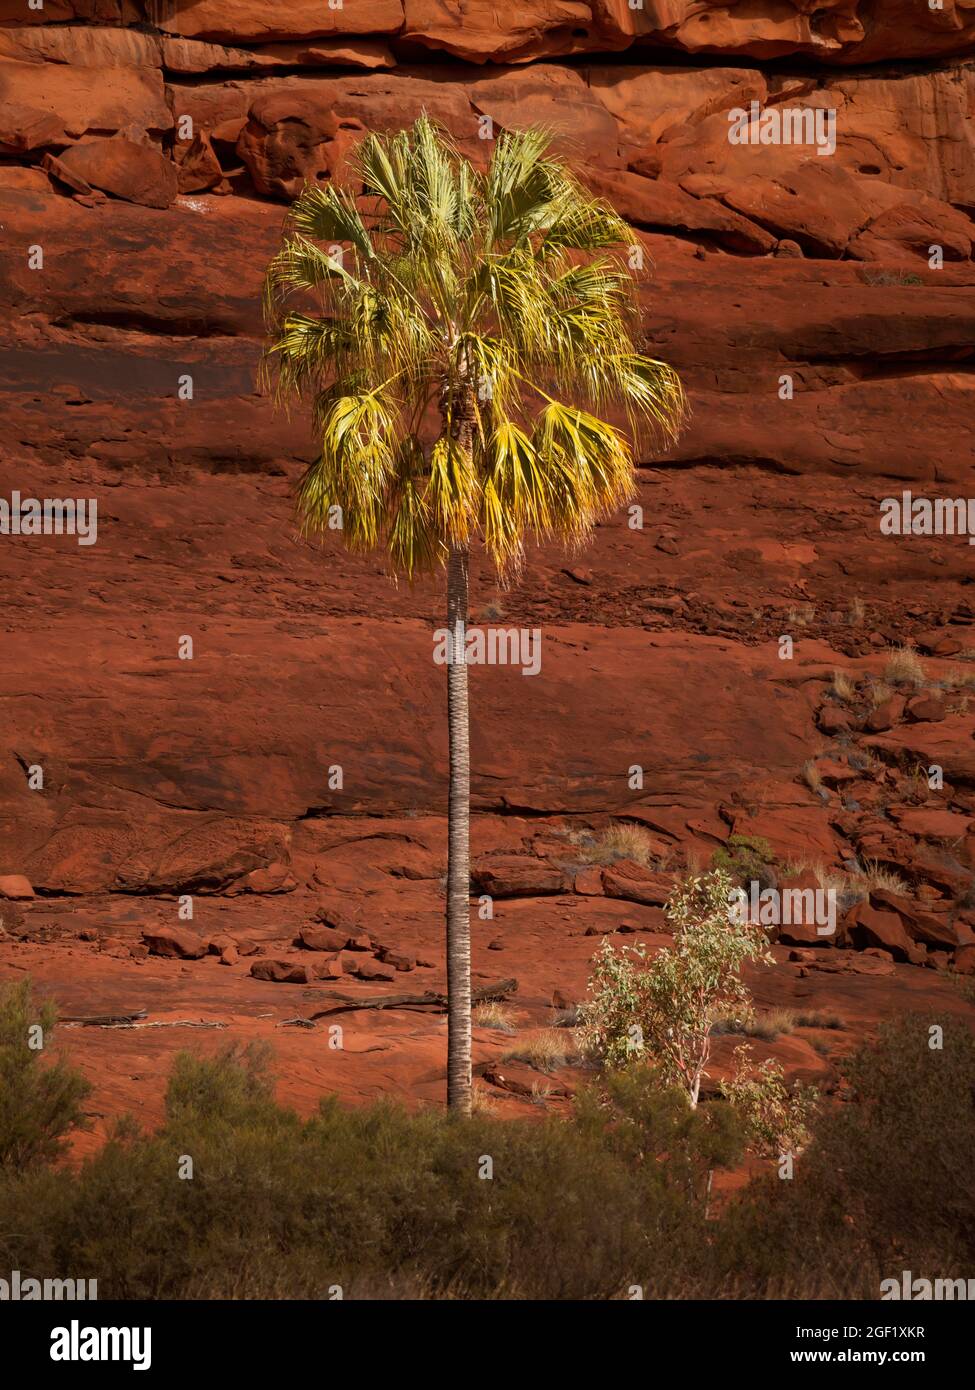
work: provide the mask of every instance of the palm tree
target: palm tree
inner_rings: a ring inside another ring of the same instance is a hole
[[[676,372],[636,350],[639,317],[626,257],[636,237],[612,208],[591,196],[551,151],[547,135],[537,130],[501,134],[486,173],[474,168],[425,115],[406,131],[364,137],[353,157],[350,187],[307,185],[292,209],[281,248],[268,269],[265,300],[271,337],[266,358],[279,400],[310,399],[320,452],[303,477],[296,500],[305,533],[324,530],[339,517],[346,546],[358,551],[385,549],[392,572],[409,577],[447,567],[449,774],[447,922],[448,1006],[448,1106],[468,1114],[471,1104],[469,757],[468,683],[465,653],[470,545],[476,537],[503,581],[518,572],[527,536],[578,543],[633,493],[634,469],[629,435],[674,436],[684,408]],[[600,417],[615,407],[628,422],[627,432]]]

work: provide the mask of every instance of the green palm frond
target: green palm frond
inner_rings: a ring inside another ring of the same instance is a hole
[[[403,132],[390,138],[369,133],[358,146],[352,165],[361,178],[364,194],[382,199],[389,222],[406,235],[410,229],[410,209],[408,199],[409,183],[408,170],[410,147],[407,132]]]
[[[654,436],[664,438],[670,442],[676,441],[687,414],[686,398],[677,372],[666,363],[635,353],[620,356],[611,366],[619,373],[622,401],[628,408],[637,429],[642,425],[649,425]]]
[[[268,349],[268,356],[273,363],[276,374],[275,386],[277,399],[287,405],[291,397],[303,395],[307,386],[314,383],[350,349],[352,340],[346,325],[329,319],[300,314],[290,314],[282,320],[277,337]]]
[[[296,232],[305,238],[326,243],[350,243],[364,260],[371,260],[375,254],[372,239],[364,224],[354,198],[350,193],[338,190],[333,186],[307,185],[292,208],[291,220]]]
[[[557,529],[571,536],[590,529],[600,517],[607,515],[632,496],[635,489],[631,449],[620,431],[592,414],[575,407],[568,407],[557,401],[550,401],[539,413],[533,434],[535,450],[545,462],[552,481],[552,503]]]
[[[553,199],[559,198],[559,166],[546,157],[552,139],[545,130],[536,128],[517,132],[503,132],[498,138],[488,174],[485,200],[488,211],[488,247],[520,242],[538,230],[552,214]]]
[[[553,217],[545,232],[544,249],[593,251],[632,244],[634,236],[623,219],[606,203],[588,197],[576,180],[569,180],[556,208],[557,215]]]

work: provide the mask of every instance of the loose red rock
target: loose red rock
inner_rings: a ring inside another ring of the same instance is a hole
[[[182,928],[159,927],[143,931],[142,938],[152,955],[189,960],[201,958],[207,954],[207,945],[204,939],[194,933]]]

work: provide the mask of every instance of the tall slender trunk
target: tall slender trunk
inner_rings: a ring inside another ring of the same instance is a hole
[[[471,1111],[471,989],[469,817],[470,773],[468,680],[465,652],[466,627],[468,618],[469,550],[466,545],[452,545],[449,556],[447,578],[447,613],[451,659],[448,664],[449,784],[448,823],[448,875],[446,917],[448,1000],[447,1107],[468,1115]]]

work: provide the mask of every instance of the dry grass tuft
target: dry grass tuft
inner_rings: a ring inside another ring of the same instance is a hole
[[[551,1071],[566,1065],[578,1052],[573,1035],[565,1030],[550,1028],[532,1034],[516,1048],[505,1053],[502,1060],[507,1061],[520,1061],[544,1071]]]
[[[500,602],[494,601],[486,604],[481,610],[478,616],[479,621],[484,622],[501,621],[507,616],[504,608]]]
[[[801,1029],[805,1028],[831,1030],[842,1030],[846,1026],[843,1020],[836,1014],[828,1011],[814,1010],[795,1013],[794,1026]]]
[[[585,862],[595,864],[610,864],[625,857],[647,867],[662,865],[658,842],[641,826],[628,822],[621,822],[608,827],[598,838],[577,832],[571,832],[568,838],[579,849],[579,857]]]
[[[764,1041],[773,1041],[781,1035],[792,1033],[796,1024],[796,1016],[793,1010],[786,1008],[779,1008],[744,1018],[728,1015],[715,1020],[711,1029],[712,1035],[727,1034],[734,1034],[758,1039]]]
[[[831,686],[833,692],[837,698],[848,703],[856,694],[856,688],[854,682],[846,672],[834,671]]]
[[[476,1084],[472,1087],[471,1100],[471,1114],[487,1117],[497,1116],[499,1109],[498,1101],[481,1086]]]
[[[531,1090],[530,1100],[532,1104],[537,1105],[544,1106],[550,1098],[552,1093],[552,1088],[547,1082],[533,1082]]]
[[[908,895],[910,891],[909,885],[896,873],[880,865],[876,861],[866,860],[853,871],[843,876],[829,885],[835,887],[839,898],[848,901],[861,900],[869,896],[870,892],[878,890],[886,891],[902,896]]]
[[[926,678],[922,662],[913,646],[903,645],[890,650],[884,670],[885,679],[893,684],[906,684],[920,688],[925,682]]]
[[[485,1001],[474,1006],[472,1010],[472,1020],[475,1025],[495,1029],[509,1033],[515,1032],[514,1013],[509,1007],[498,1001]]]
[[[713,1034],[735,1034],[770,1042],[783,1035],[789,1035],[799,1028],[832,1029],[841,1029],[845,1026],[837,1014],[818,1011],[799,1011],[786,1007],[771,1009],[747,1019],[726,1016],[716,1020],[711,1030]]]
[[[823,784],[821,774],[815,760],[809,759],[804,764],[802,770],[802,780],[809,789],[817,794],[822,788]]]

